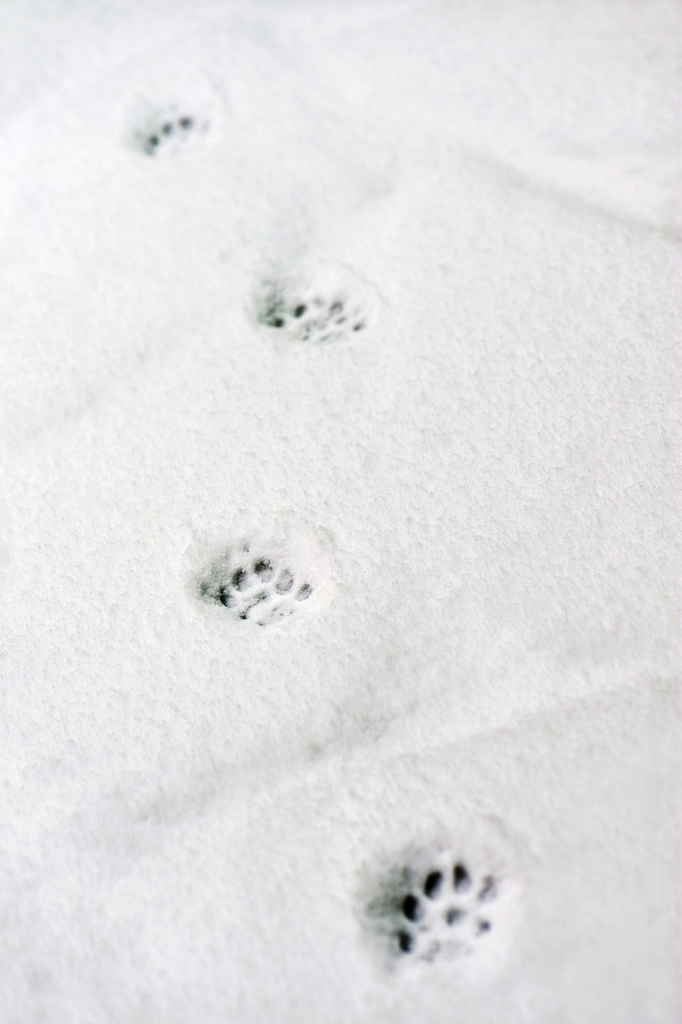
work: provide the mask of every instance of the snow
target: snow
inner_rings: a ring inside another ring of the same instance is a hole
[[[0,264],[2,500],[0,563],[3,800],[0,805],[0,1017],[9,1024],[139,1024],[435,1022],[546,1024],[676,1024],[676,844],[679,840],[679,623],[676,426],[679,336],[679,6],[666,0],[487,0],[483,2],[297,0],[57,2],[11,0],[0,12]],[[480,878],[495,870],[511,894],[473,954],[418,959],[385,949],[370,909],[388,885],[462,856]],[[242,618],[199,584],[236,567],[247,545],[316,584],[310,601],[262,629],[255,611]],[[340,300],[359,332],[332,321]]]

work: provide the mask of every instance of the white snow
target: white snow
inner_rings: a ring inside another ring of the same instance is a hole
[[[8,1024],[375,1024],[675,1024],[679,804],[679,608],[677,416],[680,315],[680,7],[669,0],[234,0],[8,0],[0,10],[0,435],[2,446],[0,705],[0,1019]],[[432,857],[468,856],[481,877],[496,864],[515,904],[489,962],[482,944],[465,972],[456,956],[387,965],[369,907],[405,864],[416,886]],[[260,555],[314,576],[320,593],[266,630],[200,593],[200,574],[255,538]],[[287,326],[265,324],[264,297],[280,296]],[[339,300],[364,327],[329,331]]]

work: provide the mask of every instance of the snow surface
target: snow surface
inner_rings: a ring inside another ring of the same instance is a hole
[[[0,538],[2,794],[0,805],[0,1018],[4,1024],[308,1024],[676,1024],[682,1013],[675,989],[679,818],[679,627],[676,431],[680,323],[679,86],[681,9],[669,0],[374,0],[115,0],[7,0],[0,9],[0,260],[2,515]],[[497,871],[513,908],[467,958],[416,959],[382,947],[371,909],[398,877],[418,887],[429,866],[462,857],[478,872]],[[264,628],[200,593],[201,574],[251,541],[314,574],[324,599]],[[294,330],[301,295],[336,317],[338,297],[368,318],[361,331]],[[289,327],[268,324],[262,296],[281,294]]]

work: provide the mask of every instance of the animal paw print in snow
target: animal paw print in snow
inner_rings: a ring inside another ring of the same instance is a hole
[[[491,870],[477,870],[468,862],[441,854],[419,868],[409,867],[403,869],[398,880],[391,887],[390,897],[382,903],[379,913],[383,921],[381,930],[388,939],[391,954],[403,960],[418,960],[432,962],[436,960],[469,957],[483,950],[497,926],[507,915],[501,895],[506,883]]]
[[[289,616],[301,609],[314,595],[316,588],[306,574],[299,572],[276,554],[245,544],[236,550],[227,553],[212,566],[207,575],[200,583],[200,593],[204,599],[222,604],[237,619],[255,621],[260,625],[267,625]]]
[[[348,270],[325,266],[304,283],[274,284],[267,288],[258,310],[258,319],[262,324],[279,332],[285,340],[312,344],[341,340],[354,337],[367,328],[373,316],[374,306],[367,287],[363,287]]]
[[[207,116],[196,111],[185,110],[175,106],[171,106],[149,118],[144,126],[137,133],[138,142],[143,152],[150,156],[168,156],[196,141],[210,129],[210,121]]]

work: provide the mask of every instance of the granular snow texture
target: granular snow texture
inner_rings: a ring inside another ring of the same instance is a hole
[[[7,0],[0,11],[0,437],[2,441],[0,704],[0,1021],[27,1024],[676,1024],[676,839],[679,835],[679,607],[677,415],[680,314],[680,5],[666,0],[393,0]],[[476,900],[490,876],[500,897],[486,918]],[[471,894],[456,886],[457,863],[472,877]]]

